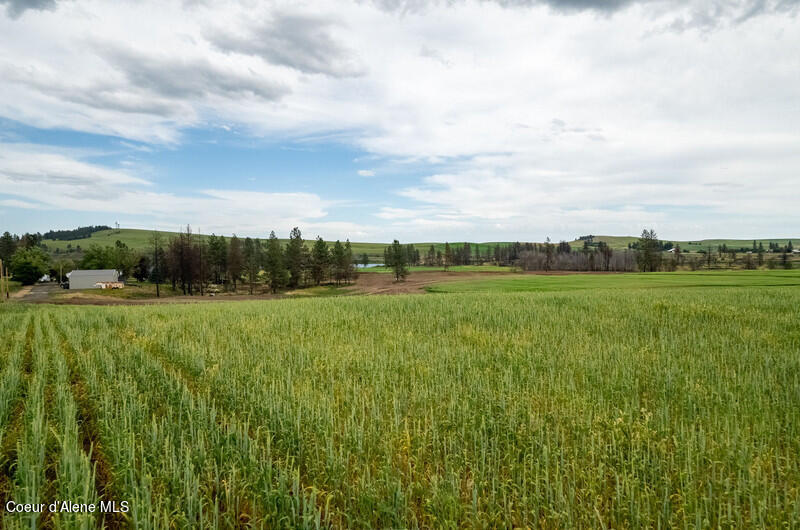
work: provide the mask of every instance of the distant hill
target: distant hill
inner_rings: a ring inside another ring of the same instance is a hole
[[[122,228],[95,231],[89,237],[67,240],[43,239],[42,243],[46,245],[51,253],[58,249],[60,253],[79,248],[84,249],[93,244],[100,245],[113,245],[118,239],[134,250],[144,250],[148,247],[153,231],[147,230]],[[707,240],[683,241],[672,240],[686,251],[696,251],[710,247],[715,251],[722,243],[731,248],[751,248],[753,240],[735,239],[711,239]],[[351,242],[354,254],[359,256],[365,252],[371,261],[382,262],[384,249],[388,243]],[[633,236],[600,236],[593,236],[593,242],[604,241],[613,249],[626,249],[629,243],[635,242],[638,238]],[[438,252],[444,250],[444,242],[413,242],[423,256],[432,244]],[[484,255],[488,248],[498,244],[507,245],[512,242],[493,242],[471,243],[473,253],[476,244]],[[770,242],[776,243],[782,246],[787,244],[790,239],[758,239],[767,249]],[[177,236],[176,232],[160,231],[165,243],[169,238]],[[583,241],[576,240],[569,243],[573,249],[583,248]],[[800,237],[792,240],[797,248],[800,244]],[[459,248],[465,242],[450,242]],[[284,244],[287,239],[280,239]],[[202,237],[209,237],[206,233]]]
[[[52,254],[57,248],[61,252],[68,252],[71,248],[73,251],[79,247],[83,250],[92,245],[113,245],[118,240],[134,250],[141,251],[149,247],[153,231],[148,230],[120,228],[116,229],[103,230],[92,233],[90,237],[66,241],[62,240],[43,239],[42,242]],[[351,242],[354,254],[358,256],[366,252],[371,259],[380,257],[382,262],[383,253],[386,243],[357,243]],[[171,238],[177,236],[177,232],[157,231],[162,237],[164,244]],[[208,238],[207,233],[197,237]],[[288,239],[281,239],[281,243],[286,243]]]
[[[739,249],[740,248],[752,249],[753,239],[709,239],[685,241],[673,240],[664,237],[661,241],[671,241],[675,244],[678,244],[683,251],[696,252],[700,250],[706,250],[710,247],[715,252],[720,246],[724,245],[729,248]],[[626,249],[630,243],[637,241],[639,237],[629,236],[607,236],[599,235],[592,238],[594,242],[602,241],[608,244],[612,249]],[[756,239],[756,244],[762,243],[766,251],[769,247],[769,242],[776,243],[781,246],[786,246],[790,240],[796,248],[800,242],[800,238],[772,238],[770,239]],[[570,241],[571,248],[575,249],[579,249],[583,247],[584,242],[581,240]]]

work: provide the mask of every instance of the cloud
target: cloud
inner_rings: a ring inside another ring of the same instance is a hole
[[[358,170],[357,173],[359,176],[366,177],[371,177],[376,175],[375,171],[371,170]]]
[[[8,16],[12,18],[17,18],[23,14],[27,10],[52,10],[56,8],[56,0],[0,0],[0,5],[5,5]]]
[[[341,23],[315,14],[293,13],[279,11],[256,23],[243,23],[225,31],[215,29],[207,34],[208,39],[217,47],[224,52],[258,56],[267,62],[286,66],[308,74],[322,74],[334,77],[350,77],[362,75],[364,71],[354,53],[346,48],[334,39],[331,32]]]
[[[10,208],[33,209],[40,209],[41,205],[36,203],[14,199],[4,199],[0,201],[0,205]]]
[[[593,231],[616,231],[649,220],[670,220],[690,235],[739,222],[778,229],[800,220],[790,206],[798,204],[798,155],[800,111],[797,104],[800,37],[799,0],[669,0],[565,1],[315,2],[313,13],[290,2],[127,2],[110,4],[77,0],[60,3],[57,11],[31,11],[13,21],[0,15],[0,115],[34,126],[114,135],[154,147],[161,142],[178,151],[198,128],[205,135],[219,134],[222,126],[252,145],[313,146],[309,158],[332,146],[355,150],[363,164],[402,179],[375,179],[369,184],[398,186],[381,188],[383,203],[365,214],[372,225],[369,234],[457,233],[512,233],[529,238],[578,230],[576,222],[587,223]],[[156,193],[153,203],[182,205],[184,199],[220,207],[234,226],[243,197],[216,197],[202,192],[168,198],[156,180],[129,186],[139,194],[125,199],[147,203],[146,192]],[[311,212],[330,212],[333,207],[322,198],[280,197],[293,204],[308,199]],[[145,209],[156,219],[169,218],[169,207]],[[265,215],[242,205],[251,221]],[[327,223],[328,217],[298,218],[306,222]],[[353,188],[356,200],[369,192]]]
[[[151,182],[132,175],[126,170],[108,168],[80,160],[77,153],[50,151],[35,145],[0,144],[0,189],[12,198],[0,201],[5,207],[113,214],[119,218],[150,219],[149,226],[174,227],[189,223],[207,232],[264,235],[265,230],[274,228],[279,233],[287,233],[294,225],[323,231],[327,237],[353,237],[345,228],[364,233],[356,223],[327,221],[327,208],[333,204],[314,193],[294,192],[271,193],[247,190],[204,189],[192,194],[181,194],[158,191]]]
[[[119,47],[108,49],[104,54],[110,66],[122,72],[130,85],[151,93],[173,99],[182,99],[220,95],[226,98],[249,96],[268,101],[276,100],[288,92],[286,87],[251,72],[244,73],[212,64],[209,60],[201,58],[188,59],[140,53],[131,49]]]

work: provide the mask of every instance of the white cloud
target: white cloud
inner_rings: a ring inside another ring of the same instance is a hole
[[[366,177],[371,177],[376,175],[375,171],[371,170],[358,170],[357,173],[359,176]]]
[[[326,237],[351,237],[356,233],[364,233],[363,228],[353,223],[327,221],[328,207],[334,203],[323,199],[314,193],[272,193],[240,190],[204,189],[194,194],[179,194],[156,191],[151,182],[132,175],[127,170],[109,169],[76,158],[79,153],[37,151],[36,146],[0,144],[0,190],[14,198],[0,201],[2,205],[15,208],[29,208],[104,213],[130,219],[145,216],[153,221],[147,227],[174,227],[190,223],[206,232],[231,233],[263,236],[266,229],[274,229],[279,233],[288,233],[293,226],[322,231]]]
[[[796,205],[800,202],[799,120],[800,22],[795,1],[614,1],[418,2],[414,1],[223,3],[121,2],[110,4],[78,0],[40,3],[45,10],[23,10],[21,2],[7,2],[13,18],[0,16],[0,114],[29,124],[111,134],[146,143],[179,145],[186,127],[225,127],[260,138],[345,142],[365,151],[382,170],[408,162],[437,165],[422,182],[398,186],[398,196],[375,213],[380,224],[369,228],[370,235],[407,231],[413,237],[473,233],[525,238],[585,231],[629,233],[647,223],[661,223],[688,237],[782,232],[800,226]],[[247,197],[220,196],[170,197],[153,185],[136,182],[136,193],[156,194],[148,208],[154,216],[169,215],[168,198],[188,212],[189,203],[220,206],[215,223],[255,222],[261,212],[307,201],[304,220],[325,219],[326,202],[302,196],[262,198],[263,209],[248,207]],[[101,168],[71,167],[68,160],[44,159],[40,165],[108,177]],[[70,207],[101,208],[80,193]],[[372,177],[375,171],[363,168],[357,174]],[[149,198],[135,194],[130,203]]]

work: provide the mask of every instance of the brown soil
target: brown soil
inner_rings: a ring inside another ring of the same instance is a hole
[[[122,305],[140,305],[186,303],[197,303],[254,300],[263,300],[283,298],[283,295],[264,294],[260,295],[231,295],[207,296],[168,296],[160,298],[128,299],[94,295],[87,293],[72,293],[52,298],[41,302],[66,305],[101,305],[105,306]]]
[[[505,272],[429,272],[415,272],[410,274],[405,281],[396,282],[393,274],[385,273],[364,273],[360,274],[356,283],[351,289],[358,294],[416,294],[423,293],[425,287],[434,283],[457,281],[509,275]]]

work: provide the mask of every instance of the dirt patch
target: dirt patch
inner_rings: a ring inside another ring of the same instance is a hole
[[[101,305],[105,306],[126,305],[140,305],[186,303],[196,303],[276,299],[285,297],[282,295],[265,294],[259,295],[235,295],[205,296],[172,296],[159,298],[135,299],[116,298],[108,296],[94,295],[87,293],[71,293],[36,302],[66,305]]]
[[[395,282],[394,274],[384,273],[362,273],[355,284],[351,289],[354,293],[363,294],[416,294],[423,293],[426,286],[436,283],[494,277],[499,276],[507,276],[511,273],[501,272],[426,272],[413,272],[403,282]]]
[[[460,272],[429,271],[412,273],[402,282],[395,282],[393,273],[362,273],[355,284],[343,289],[347,295],[363,295],[420,294],[425,292],[425,287],[437,283],[478,279],[527,275],[550,275],[557,276],[579,274],[619,274],[614,272],[552,271],[513,272],[509,271]],[[105,306],[132,305],[172,304],[266,300],[301,297],[299,292],[293,296],[282,294],[222,294],[215,296],[168,296],[160,298],[139,298],[129,299],[93,294],[89,292],[67,292],[62,294],[57,287],[37,290],[17,299],[25,302],[70,305],[100,305]]]

